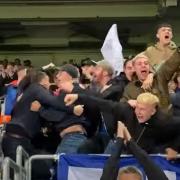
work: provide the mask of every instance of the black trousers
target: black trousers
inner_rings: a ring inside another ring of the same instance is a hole
[[[2,141],[2,150],[4,154],[5,157],[9,157],[15,161],[16,161],[16,150],[19,145],[20,145],[26,150],[29,155],[33,155],[35,153],[34,150],[33,145],[32,147],[30,139],[26,138],[27,137],[17,138],[4,134]]]
[[[20,138],[16,138],[8,135],[9,134],[5,134],[3,137],[2,142],[2,150],[5,157],[9,157],[15,161],[16,161],[16,150],[19,145],[21,145],[26,151],[30,156],[35,154],[39,154],[37,150],[32,146],[31,141],[31,140],[25,137]],[[44,160],[45,161],[39,160],[37,160],[33,162],[32,167],[32,179],[35,180],[47,180],[50,178],[50,174],[49,170],[51,167],[52,163],[48,161]]]

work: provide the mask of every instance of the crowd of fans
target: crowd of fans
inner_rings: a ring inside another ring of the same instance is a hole
[[[131,174],[133,179],[142,179],[141,175],[137,170],[132,168],[120,170],[118,176],[117,160],[121,153],[124,139],[126,142],[123,153],[133,153],[142,163],[149,179],[167,179],[163,171],[150,160],[147,153],[165,153],[168,160],[176,159],[177,154],[180,152],[180,119],[179,121],[180,109],[180,76],[178,72],[180,64],[180,51],[172,40],[172,27],[168,24],[162,24],[158,26],[156,35],[157,39],[157,43],[134,57],[126,58],[124,62],[124,71],[116,76],[112,66],[105,60],[97,62],[86,59],[82,61],[81,68],[71,64],[65,64],[61,66],[39,71],[35,70],[29,61],[23,64],[17,58],[14,63],[0,62],[0,90],[1,96],[6,95],[6,103],[9,104],[7,114],[11,116],[11,121],[5,125],[5,133],[2,140],[2,148],[4,155],[16,160],[16,146],[21,145],[30,155],[44,153],[69,153],[102,154],[100,153],[112,154],[111,159],[106,163],[116,162],[113,166],[115,168],[113,176],[111,176],[111,170],[112,166],[106,165],[101,179],[117,179],[121,180],[126,179],[125,174]],[[140,159],[147,158],[148,166]],[[34,179],[40,179],[37,174],[35,172]],[[15,93],[11,96],[7,96],[12,92],[12,88]],[[48,168],[53,166],[46,163]],[[44,174],[43,180],[48,179]],[[154,175],[149,171],[153,169]],[[51,175],[56,174],[51,171]]]

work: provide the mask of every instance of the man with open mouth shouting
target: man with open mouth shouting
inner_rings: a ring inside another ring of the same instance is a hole
[[[175,44],[172,40],[173,36],[172,28],[170,24],[164,23],[159,25],[158,26],[156,32],[156,36],[157,42],[156,44],[147,48],[144,53],[147,57],[148,55],[149,61],[154,70],[157,70],[160,65],[164,62],[170,58],[177,48]]]
[[[154,75],[159,69],[163,63],[167,61],[173,54],[176,50],[177,48],[176,44],[172,41],[173,36],[172,27],[170,24],[164,23],[163,24],[159,24],[156,29],[156,38],[157,42],[153,46],[149,46],[142,54],[146,55],[148,57],[150,65],[151,65],[152,69],[151,68],[152,74],[151,72],[143,83],[142,88],[146,90],[150,89],[152,87]]]
[[[156,95],[160,100],[160,107],[167,111],[169,110],[170,101],[169,100],[168,87],[168,83],[171,79],[173,75],[178,69],[180,65],[180,53],[178,48],[167,61],[165,61],[157,71],[153,73],[151,73],[151,69],[150,62],[149,58],[141,53],[136,56],[133,60],[134,69],[136,74],[136,79],[128,84],[125,88],[121,101],[125,102],[126,101],[131,100],[135,100],[139,94],[143,93],[144,92],[150,92]],[[153,74],[153,81],[152,86],[147,89],[143,89],[143,84],[146,80],[150,74]]]

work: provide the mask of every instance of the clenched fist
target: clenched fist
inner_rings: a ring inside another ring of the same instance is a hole
[[[78,94],[67,94],[64,99],[64,102],[66,106],[69,106],[73,104],[78,98]]]
[[[36,112],[38,112],[41,107],[41,104],[37,101],[33,101],[31,105],[31,106],[30,110]]]
[[[83,109],[84,105],[77,105],[75,106],[74,107],[73,113],[77,116],[81,116],[84,111],[84,107]]]

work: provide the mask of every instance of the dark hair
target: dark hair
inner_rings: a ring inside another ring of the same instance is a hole
[[[26,90],[29,86],[30,85],[33,83],[38,83],[46,76],[48,75],[46,73],[41,71],[37,71],[33,69],[28,69],[27,71],[27,75],[23,78],[19,84],[18,89],[18,94],[20,94]]]
[[[90,58],[85,58],[87,59],[82,59],[81,62],[81,66],[89,66],[93,65],[93,66],[97,64],[93,62]]]
[[[128,59],[127,58],[124,62],[123,66],[126,67],[127,63],[131,61],[133,59],[131,58]]]
[[[178,80],[177,80],[179,76],[180,78],[180,72],[177,72],[174,78],[173,79],[176,84],[178,84]]]
[[[29,86],[32,82],[32,75],[33,77],[36,72],[34,69],[30,69],[32,70],[27,70],[27,74],[26,75],[20,82],[18,86],[18,91],[17,96],[24,92]]]
[[[164,27],[168,27],[172,29],[172,26],[168,23],[164,23],[166,22],[162,23],[161,23],[157,25],[156,30],[156,34],[160,28]]]
[[[165,23],[159,23],[159,24],[155,26],[154,30],[154,34],[155,36],[153,38],[155,42],[158,42],[159,40],[160,39],[156,37],[156,35],[159,29],[163,27],[168,27],[172,29],[172,27],[169,23],[163,22]]]
[[[21,65],[21,60],[18,58],[14,59],[15,66],[16,65]]]
[[[64,65],[59,68],[59,72],[63,72],[64,71],[68,73],[72,78],[78,78],[79,77],[79,73],[77,67],[73,65],[69,64],[65,64],[67,65]]]
[[[49,76],[51,84],[52,83],[54,82],[55,74],[54,76],[55,72],[57,74],[59,70],[57,68],[53,67],[54,68],[49,68],[45,70],[41,70],[44,72]]]
[[[40,83],[45,76],[46,78],[47,74],[44,72],[40,71],[36,71],[36,73],[32,75],[31,82],[34,83]]]
[[[8,63],[8,59],[4,59],[3,62],[4,68],[6,68]]]
[[[23,61],[24,65],[24,66],[31,67],[32,67],[32,64],[30,60],[25,60]]]

